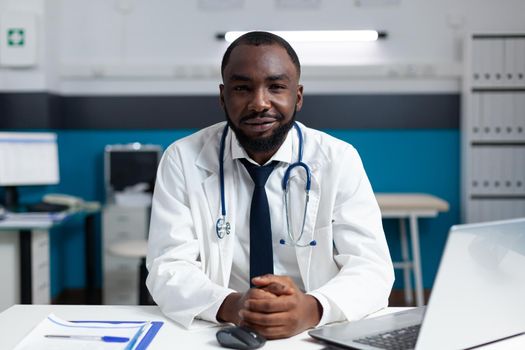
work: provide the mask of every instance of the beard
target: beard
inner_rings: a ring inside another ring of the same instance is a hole
[[[235,126],[230,117],[226,108],[224,106],[224,110],[228,124],[235,134],[239,143],[246,150],[255,153],[264,153],[277,150],[284,141],[290,129],[292,128],[296,118],[296,108],[294,108],[293,115],[289,122],[281,125],[276,128],[271,135],[267,137],[253,138],[247,135],[240,129]],[[253,114],[241,118],[241,122],[247,120],[260,116],[259,114]],[[284,116],[279,114],[276,119],[279,121],[284,119]]]

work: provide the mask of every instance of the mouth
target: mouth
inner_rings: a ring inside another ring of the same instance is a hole
[[[255,117],[257,118],[252,118],[248,119],[241,123],[247,128],[247,129],[253,132],[264,132],[271,129],[277,122],[277,118],[267,117]]]

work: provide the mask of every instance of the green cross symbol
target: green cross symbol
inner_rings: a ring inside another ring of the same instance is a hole
[[[7,32],[7,40],[8,46],[13,47],[19,47],[24,46],[25,42],[25,30],[20,28],[9,28]]]

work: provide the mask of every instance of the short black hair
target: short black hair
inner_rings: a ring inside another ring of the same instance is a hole
[[[230,55],[234,48],[240,45],[250,45],[254,46],[267,45],[273,45],[275,44],[280,46],[286,50],[291,60],[295,67],[299,78],[301,73],[300,61],[295,51],[288,42],[281,37],[270,32],[258,31],[253,31],[244,34],[231,43],[230,45],[224,53],[221,65],[221,74],[224,80],[224,71],[229,61]]]

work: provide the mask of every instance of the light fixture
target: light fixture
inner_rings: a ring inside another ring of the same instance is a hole
[[[317,31],[310,30],[306,31],[271,31],[271,33],[275,34],[291,42],[352,42],[375,41],[378,39],[386,38],[387,33],[383,31],[369,30],[325,30]],[[230,31],[225,33],[220,33],[216,35],[217,39],[223,39],[230,43],[248,31]]]

